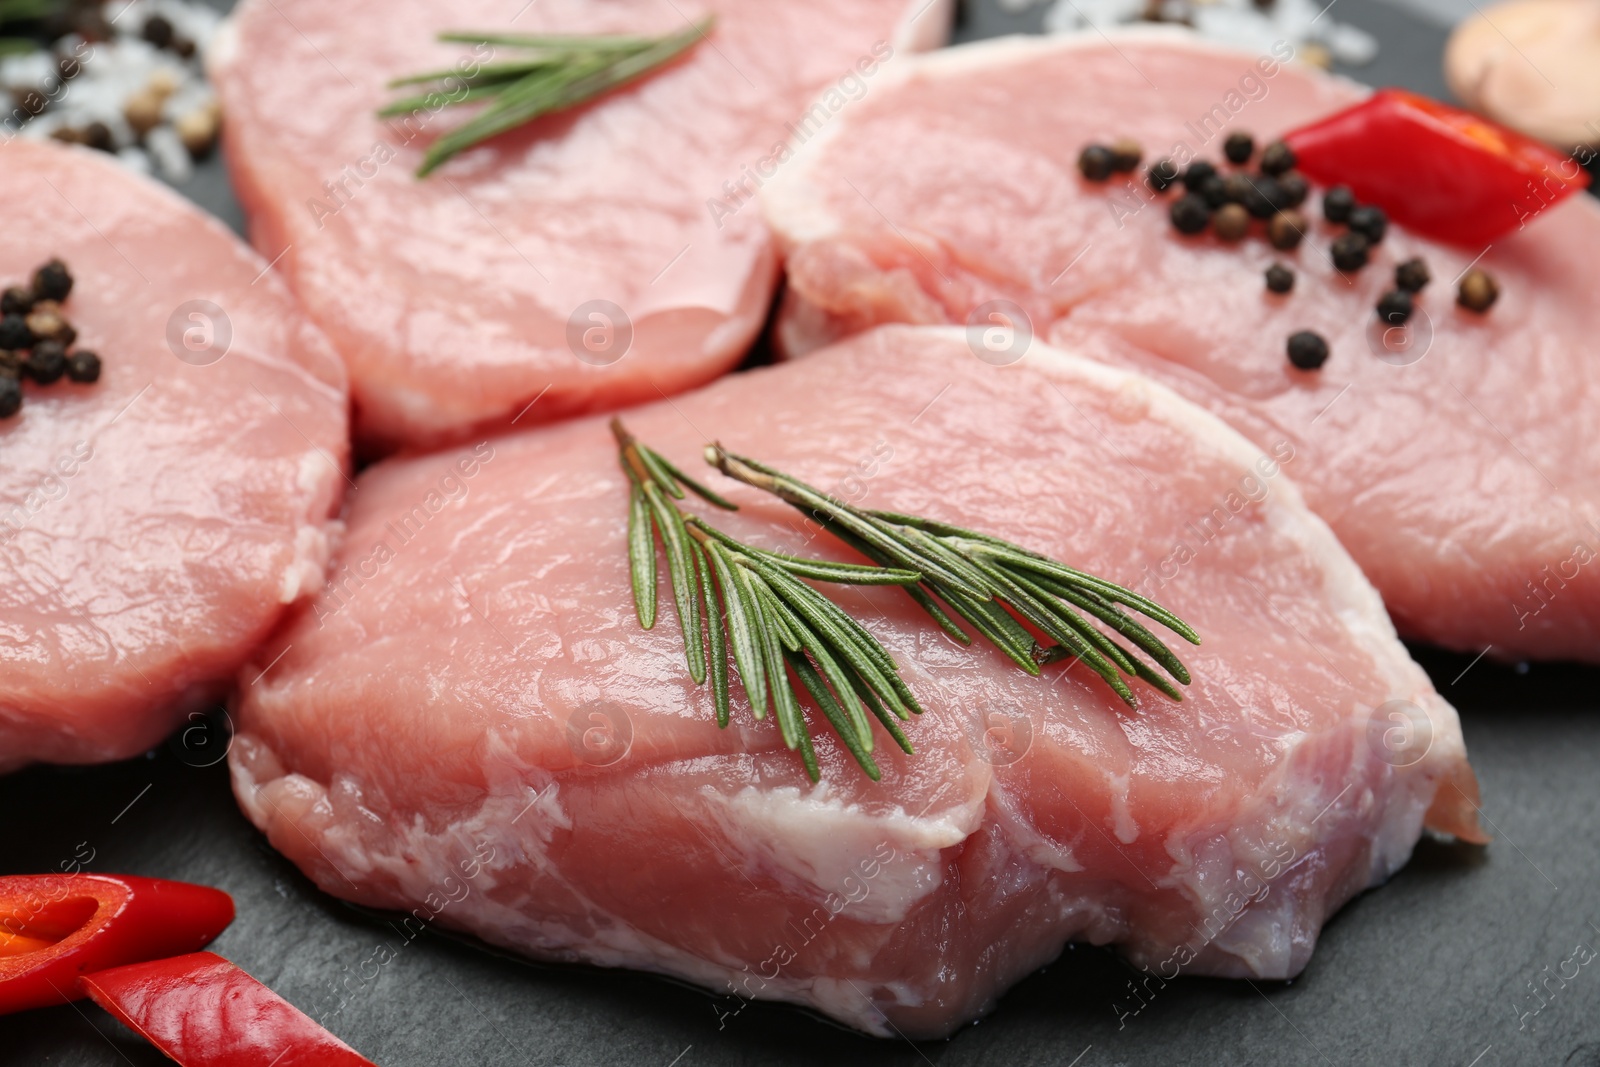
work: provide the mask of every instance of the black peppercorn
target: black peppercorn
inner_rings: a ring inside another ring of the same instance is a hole
[[[1495,302],[1499,294],[1498,286],[1492,277],[1481,269],[1471,268],[1463,275],[1458,286],[1458,303],[1463,307],[1479,313],[1487,311]]]
[[[1383,321],[1392,325],[1404,324],[1412,314],[1414,306],[1411,294],[1403,290],[1391,290],[1382,296],[1376,306],[1378,317]]]
[[[1363,234],[1352,231],[1342,234],[1332,242],[1330,250],[1334,264],[1339,271],[1350,272],[1359,270],[1367,264],[1370,244]]]
[[[77,57],[69,54],[58,57],[56,63],[56,70],[59,80],[63,82],[76,78],[82,72],[82,65]]]
[[[0,418],[9,418],[17,414],[22,405],[23,396],[20,383],[16,378],[0,375]]]
[[[51,384],[59,380],[67,369],[66,348],[58,341],[41,341],[32,350],[24,366],[29,377],[41,384]]]
[[[1323,213],[1326,220],[1335,223],[1343,223],[1347,221],[1355,205],[1354,194],[1349,187],[1341,185],[1329,189],[1323,196]]]
[[[1228,202],[1225,183],[1222,177],[1214,175],[1203,182],[1199,192],[1211,208],[1218,208]]]
[[[31,347],[34,339],[22,315],[8,314],[0,318],[0,349],[20,350]]]
[[[1092,144],[1087,146],[1081,151],[1078,161],[1078,167],[1084,178],[1088,180],[1098,182],[1108,180],[1113,170],[1113,155],[1111,149],[1104,145]]]
[[[1329,355],[1329,348],[1324,338],[1312,331],[1300,331],[1290,336],[1287,343],[1288,358],[1295,367],[1301,370],[1317,370],[1326,362]]]
[[[102,367],[101,361],[96,352],[84,349],[73,352],[67,359],[66,373],[72,381],[80,383],[93,383],[100,378]]]
[[[1139,163],[1142,157],[1142,148],[1138,143],[1128,138],[1119,138],[1111,144],[1110,149],[1112,160],[1112,171],[1124,173],[1133,171]]]
[[[1263,150],[1260,159],[1260,169],[1265,174],[1276,176],[1288,171],[1296,165],[1297,160],[1293,151],[1285,142],[1277,141],[1267,145]]]
[[[159,15],[154,15],[145,21],[142,31],[142,35],[145,40],[158,49],[164,49],[172,42],[175,32],[172,23],[164,17]]]
[[[33,308],[34,298],[31,290],[18,286],[6,288],[0,298],[0,314],[9,315],[17,314],[25,315]]]
[[[1178,179],[1179,172],[1175,163],[1169,159],[1162,159],[1151,165],[1147,172],[1147,183],[1154,192],[1162,193],[1168,190]]]
[[[1256,194],[1250,177],[1245,174],[1236,172],[1227,175],[1223,180],[1225,197],[1228,202],[1244,205],[1248,205]]]
[[[1304,203],[1309,194],[1309,184],[1306,178],[1300,172],[1292,170],[1278,177],[1278,182],[1283,195],[1283,207],[1298,207]]]
[[[89,147],[100,151],[109,152],[115,151],[115,140],[110,128],[104,122],[96,121],[88,124],[84,129],[83,134],[84,138],[83,143]]]
[[[196,54],[197,47],[194,41],[186,37],[176,37],[171,44],[171,50],[181,58],[190,59]]]
[[[1282,189],[1275,177],[1263,175],[1252,179],[1252,193],[1245,205],[1252,215],[1264,219],[1269,219],[1281,208],[1283,201]]]
[[[44,340],[58,340],[64,345],[70,346],[76,338],[76,331],[60,313],[58,304],[53,301],[42,300],[35,303],[33,310],[25,316],[24,321],[30,335],[35,341]]]
[[[1348,224],[1353,231],[1363,234],[1373,244],[1381,242],[1386,232],[1388,219],[1382,209],[1373,205],[1361,205],[1356,207],[1349,213]]]
[[[1183,181],[1187,189],[1192,192],[1199,192],[1206,180],[1216,175],[1217,171],[1213,164],[1204,160],[1198,160],[1188,165],[1183,172]]]
[[[1240,165],[1247,163],[1254,153],[1255,147],[1252,135],[1242,132],[1236,132],[1229,135],[1224,142],[1224,154],[1229,161],[1235,164]]]
[[[1291,291],[1295,282],[1295,274],[1290,268],[1281,263],[1273,263],[1265,273],[1266,287],[1272,292],[1282,294]]]
[[[1170,217],[1174,227],[1184,234],[1197,234],[1205,229],[1210,220],[1211,212],[1202,196],[1189,192],[1176,200],[1170,209]]]
[[[1219,208],[1213,217],[1212,224],[1216,235],[1222,240],[1231,242],[1240,240],[1248,233],[1250,222],[1250,215],[1240,204],[1228,203]]]
[[[0,350],[0,376],[7,376],[15,378],[20,376],[25,353],[6,350]]]
[[[1275,214],[1268,223],[1267,232],[1269,241],[1275,249],[1290,250],[1298,246],[1302,239],[1307,224],[1305,218],[1297,211],[1289,209]]]
[[[1396,284],[1399,289],[1413,293],[1420,292],[1431,279],[1431,275],[1424,261],[1419,258],[1413,258],[1398,265],[1396,269]]]
[[[54,258],[41,266],[35,271],[32,282],[33,292],[37,298],[59,301],[67,299],[73,287],[74,279],[63,262]]]

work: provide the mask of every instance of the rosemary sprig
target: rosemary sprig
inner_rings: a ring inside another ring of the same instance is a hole
[[[66,6],[63,0],[0,0],[0,30],[11,31],[19,29],[23,31],[38,30],[41,21],[59,13]],[[41,40],[31,36],[8,34],[0,37],[0,56],[31,53],[42,48]],[[27,24],[19,27],[18,23]]]
[[[877,639],[803,579],[839,584],[914,586],[923,576],[916,570],[802,558],[749,546],[676,506],[688,490],[719,509],[737,510],[734,504],[694,480],[636,438],[615,418],[611,424],[630,485],[629,554],[633,597],[641,626],[652,629],[657,617],[657,541],[664,552],[690,674],[698,685],[710,679],[718,724],[725,729],[731,718],[729,655],[757,720],[765,719],[770,706],[788,748],[799,751],[809,778],[819,780],[820,770],[796,691],[806,691],[865,773],[879,780],[870,721],[874,718],[905,753],[914,751],[898,723],[924,710],[899,676],[899,666]]]
[[[706,36],[716,22],[711,15],[679,32],[659,37],[612,35],[574,36],[552,35],[530,36],[453,31],[440,34],[438,40],[527,50],[526,59],[482,65],[469,76],[451,68],[392,80],[389,88],[432,87],[395,101],[379,111],[379,117],[390,117],[436,107],[442,93],[452,105],[490,101],[476,116],[432,143],[416,175],[421,178],[464,150],[546,114],[572,108],[629,83],[666,64]]]
[[[1197,645],[1201,639],[1186,623],[1156,603],[1122,587],[996,537],[914,516],[856,508],[781,472],[715,445],[707,448],[705,460],[729,477],[777,495],[878,564],[920,574],[918,584],[905,584],[906,592],[953,638],[966,645],[972,640],[940,605],[940,600],[1023,670],[1038,676],[1042,664],[1068,658],[1078,658],[1099,675],[1129,707],[1138,708],[1138,700],[1123,677],[1139,677],[1175,701],[1183,696],[1170,679],[1186,686],[1191,680],[1189,672],[1163,641],[1121,608],[1128,607]],[[1019,617],[1057,643],[1045,649],[1019,621]],[[1120,643],[1102,625],[1127,641]]]

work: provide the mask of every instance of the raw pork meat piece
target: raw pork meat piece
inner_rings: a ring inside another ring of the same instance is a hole
[[[1058,665],[1033,679],[989,647],[959,648],[896,590],[842,592],[839,600],[885,643],[928,711],[908,727],[918,755],[905,758],[879,735],[883,783],[870,783],[830,735],[818,740],[823,782],[813,786],[770,720],[754,723],[736,685],[732,727],[717,729],[709,690],[692,686],[670,608],[651,632],[638,628],[625,553],[628,489],[604,420],[590,418],[366,471],[353,501],[332,588],[260,651],[243,698],[232,762],[235,790],[248,816],[327,892],[459,929],[537,957],[659,970],[735,996],[794,1000],[874,1034],[941,1035],[987,1011],[1006,988],[1056,955],[1069,938],[1117,944],[1150,971],[1287,978],[1305,967],[1323,921],[1346,899],[1403,865],[1424,825],[1478,841],[1473,783],[1456,717],[1398,642],[1373,588],[1275,465],[1221,422],[1146,379],[1040,346],[1026,367],[992,368],[972,356],[961,330],[885,327],[804,361],[727,378],[699,392],[628,413],[628,428],[678,462],[693,467],[707,435],[846,497],[980,527],[1123,582],[1140,583],[1143,566],[1189,538],[1196,553],[1156,594],[1204,637],[1183,652],[1196,681],[1181,705],[1146,690],[1142,711],[1130,712],[1099,680]],[[781,503],[707,472],[744,510],[715,519],[736,536],[785,551],[846,554]],[[1189,526],[1217,527],[1203,545]]]
[[[329,528],[344,488],[348,405],[344,370],[324,337],[298,311],[288,291],[251,250],[216,222],[162,188],[92,151],[16,140],[0,148],[0,197],[9,205],[6,237],[0,244],[0,285],[27,284],[35,267],[53,256],[62,258],[77,280],[62,311],[79,332],[77,347],[99,352],[104,368],[97,384],[25,384],[21,413],[0,422],[0,771],[34,761],[85,763],[131,757],[153,745],[211,692],[225,684],[291,603],[322,586]],[[187,757],[210,761],[197,733]]]
[[[346,360],[352,376],[357,436],[373,449],[459,441],[488,424],[530,423],[667,396],[708,381],[737,363],[762,327],[777,280],[779,259],[753,196],[791,151],[859,102],[901,52],[942,42],[949,20],[950,0],[722,0],[681,4],[666,0],[460,0],[455,3],[246,0],[235,14],[232,41],[218,50],[213,75],[228,112],[226,150],[257,248],[277,265]],[[582,109],[549,117],[470,151],[422,182],[412,174],[435,135],[460,123],[464,107],[403,122],[376,119],[375,111],[399,95],[384,86],[397,76],[448,67],[472,49],[434,41],[445,28],[517,33],[675,33],[710,10],[718,26],[680,62]]]
[[[1179,236],[1139,174],[1096,185],[1080,178],[1075,157],[1084,144],[1128,135],[1143,144],[1147,162],[1188,151],[1220,163],[1222,138],[1235,129],[1254,132],[1257,142],[1358,100],[1357,86],[1300,67],[1161,34],[1128,33],[1114,39],[1003,40],[918,58],[810,145],[765,193],[770,217],[793,251],[784,338],[792,352],[880,321],[963,322],[989,300],[1008,300],[1024,308],[1037,335],[1098,346],[1101,355],[1148,372],[1222,417],[1262,448],[1293,441],[1298,457],[1289,471],[1383,595],[1401,633],[1456,649],[1505,657],[1600,659],[1600,442],[1590,414],[1600,408],[1600,365],[1591,352],[1600,324],[1591,260],[1600,238],[1600,210],[1585,196],[1544,211],[1531,199],[1527,228],[1487,249],[1445,247],[1392,228],[1364,270],[1342,277],[1327,254],[1337,229],[1323,221],[1317,192],[1304,209],[1316,221],[1297,252],[1275,252],[1258,233],[1238,245]],[[1423,256],[1433,274],[1405,336],[1386,340],[1374,309],[1400,261]],[[1501,289],[1500,301],[1484,316],[1456,307],[1454,280],[1479,254]],[[1333,355],[1318,373],[1295,372],[1284,355],[1287,337],[1306,328],[1327,337]],[[1267,292],[1262,273],[1276,259],[1291,263],[1299,279],[1286,297]]]

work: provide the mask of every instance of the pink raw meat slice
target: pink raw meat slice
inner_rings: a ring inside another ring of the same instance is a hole
[[[883,76],[886,56],[941,42],[949,20],[949,0],[612,0],[460,0],[451,4],[245,0],[213,72],[228,114],[227,151],[255,245],[278,266],[345,358],[352,374],[357,436],[378,448],[458,441],[487,424],[530,423],[657,398],[706,382],[738,362],[766,319],[779,261],[753,195],[797,143],[812,136]],[[434,41],[445,28],[519,33],[669,33],[709,12],[718,18],[716,29],[680,62],[580,110],[549,117],[466,153],[424,182],[412,174],[435,135],[460,123],[456,108],[411,124],[378,120],[373,113],[398,95],[385,85],[395,77],[448,66],[471,50]],[[629,325],[593,301],[608,301],[626,314]]]
[[[1317,221],[1297,252],[1275,252],[1258,234],[1237,245],[1179,236],[1139,175],[1096,185],[1079,177],[1076,155],[1089,142],[1131,135],[1153,159],[1188,152],[1219,162],[1226,132],[1253,131],[1259,141],[1359,99],[1358,87],[1319,73],[1166,35],[1129,34],[1114,39],[1014,39],[953,50],[911,62],[814,142],[765,192],[770,218],[792,247],[790,301],[781,331],[792,352],[880,321],[963,322],[988,300],[1009,300],[1025,309],[1038,335],[1095,346],[1101,355],[1148,372],[1224,418],[1263,449],[1290,440],[1298,453],[1290,472],[1381,592],[1401,632],[1452,648],[1504,657],[1600,659],[1600,438],[1588,425],[1600,404],[1600,364],[1591,353],[1600,322],[1591,265],[1600,237],[1600,210],[1585,196],[1546,211],[1489,249],[1447,247],[1392,228],[1364,271],[1341,277],[1327,255],[1337,229],[1323,221],[1316,192],[1305,209]],[[1392,354],[1373,310],[1400,261],[1421,255],[1435,279],[1418,300],[1410,349]],[[1502,297],[1485,316],[1456,307],[1454,280],[1476,260],[1498,280]],[[1326,336],[1333,354],[1319,373],[1296,372],[1285,359],[1286,338],[1306,328]],[[1267,292],[1262,273],[1276,259],[1291,263],[1299,279],[1286,297]]]
[[[88,150],[14,140],[0,149],[0,198],[9,205],[5,239],[0,242],[0,285],[26,284],[36,266],[54,255],[63,259],[77,280],[62,310],[79,332],[78,347],[99,352],[104,368],[97,384],[25,384],[21,413],[0,422],[0,771],[34,761],[85,763],[129,757],[155,744],[207,695],[224,684],[291,603],[322,586],[329,527],[344,487],[348,403],[343,368],[323,336],[302,316],[280,280],[263,274],[266,264],[219,224],[157,185]],[[196,738],[190,755],[209,760]]]
[[[1135,714],[1082,669],[1029,677],[991,649],[952,643],[897,590],[842,592],[840,600],[882,640],[929,711],[908,727],[919,754],[907,759],[880,737],[883,784],[871,784],[829,734],[818,742],[824,780],[812,786],[770,720],[754,723],[736,685],[732,727],[717,729],[709,690],[692,687],[670,608],[651,632],[639,629],[628,585],[626,484],[605,422],[590,418],[366,471],[353,501],[332,588],[262,650],[247,677],[232,760],[235,790],[248,816],[327,892],[470,932],[537,957],[659,970],[732,994],[802,1002],[873,1034],[941,1035],[990,1009],[1001,992],[1075,939],[1117,944],[1151,971],[1289,977],[1305,967],[1322,923],[1345,900],[1403,865],[1424,824],[1477,841],[1474,782],[1455,715],[1397,641],[1375,591],[1270,460],[1213,417],[1146,379],[1040,346],[1027,367],[996,369],[974,359],[960,330],[886,327],[801,362],[730,377],[696,393],[628,413],[628,428],[676,461],[695,468],[705,434],[855,500],[977,526],[1123,582],[1138,578],[1134,561],[1165,548],[1185,525],[1228,507],[1226,529],[1163,590],[1163,599],[1205,638],[1183,652],[1197,680],[1181,705],[1149,692]],[[845,555],[773,499],[707,474],[744,509],[718,520],[733,534],[779,550]]]

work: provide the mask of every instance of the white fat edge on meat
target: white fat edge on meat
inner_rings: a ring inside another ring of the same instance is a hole
[[[897,24],[890,43],[897,53],[903,51],[922,52],[938,49],[946,43],[955,18],[956,0],[909,0],[905,12]]]
[[[916,814],[898,806],[888,814],[871,812],[838,796],[826,779],[803,793],[791,785],[761,790],[751,785],[729,796],[707,786],[700,789],[703,805],[735,855],[753,868],[777,874],[801,895],[822,902],[834,898],[846,900],[853,920],[885,924],[901,922],[916,903],[940,888],[943,877],[941,850],[961,843],[980,827],[985,809],[983,788],[966,798],[955,797],[935,815]],[[863,878],[862,863],[870,864],[871,879]],[[851,900],[860,885],[866,887],[860,900]]]
[[[1135,43],[1162,43],[1224,58],[1234,58],[1247,66],[1260,57],[1257,53],[1209,42],[1178,26],[1130,25],[1104,32],[1086,31],[1051,35],[1014,35],[980,40],[920,54],[908,62],[889,65],[875,87],[882,94],[914,79],[952,77],[988,70],[1005,70],[1025,61]],[[849,108],[816,133],[761,190],[762,209],[785,250],[838,234],[843,224],[825,205],[827,184],[818,180],[817,174],[826,164],[830,145],[849,136],[857,120]],[[1371,88],[1353,80],[1319,71],[1314,76],[1346,86],[1359,99],[1371,94]]]
[[[661,941],[579,897],[591,909],[581,930],[557,921],[531,918],[505,888],[514,884],[532,856],[538,869],[553,872],[542,849],[519,853],[542,832],[516,830],[525,799],[505,795],[489,796],[474,814],[433,833],[420,821],[403,826],[384,819],[373,827],[387,836],[387,848],[375,852],[370,837],[360,839],[336,821],[326,787],[304,776],[284,773],[275,753],[259,738],[240,733],[230,765],[234,790],[245,813],[263,831],[292,826],[333,870],[317,876],[316,864],[303,864],[327,893],[392,908],[393,900],[373,900],[356,881],[345,881],[337,871],[360,877],[381,872],[404,878],[399,887],[409,903],[421,901],[466,857],[465,844],[474,841],[495,847],[496,855],[463,898],[440,911],[438,923],[470,931],[488,941],[538,958],[580,959],[596,965],[656,972],[695,982],[715,992],[747,989],[753,961],[722,962],[694,955]],[[890,1038],[896,1034],[873,1002],[845,981],[824,977],[803,978],[783,973],[764,979],[758,997],[814,1006],[869,1034]],[[535,795],[541,805],[559,805],[554,791]],[[263,763],[269,772],[258,779],[255,769]]]
[[[1255,797],[1259,813],[1241,812],[1217,832],[1236,839],[1241,826],[1250,826],[1295,850],[1294,865],[1317,859],[1326,843],[1359,832],[1372,848],[1369,884],[1378,884],[1406,862],[1422,828],[1423,817],[1439,785],[1466,757],[1456,711],[1434,691],[1430,680],[1404,649],[1377,592],[1324,521],[1306,506],[1298,486],[1285,474],[1261,507],[1275,535],[1292,540],[1322,571],[1322,594],[1342,624],[1388,684],[1388,698],[1411,699],[1427,713],[1434,739],[1426,757],[1408,768],[1391,767],[1375,757],[1364,737],[1372,705],[1351,701],[1339,729],[1348,730],[1355,761],[1348,780],[1293,779],[1296,747],[1319,741],[1319,735],[1290,731],[1278,739],[1284,750],[1275,777]],[[1216,416],[1143,374],[1105,365],[1037,341],[1018,366],[1066,382],[1085,384],[1109,394],[1138,395],[1146,416],[1167,422],[1232,467],[1249,471],[1265,453]],[[1286,973],[1250,972],[1259,977],[1290,977],[1304,965],[1314,944],[1260,943],[1251,938],[1278,938],[1276,924],[1252,917],[1241,928],[1238,940],[1212,939],[1215,972],[1193,970],[1208,963],[1204,953],[1189,972],[1230,974],[1236,960],[1256,960],[1267,966],[1293,968]],[[1198,915],[1212,914],[1229,890],[1188,860],[1195,838],[1168,840],[1166,849],[1176,860],[1172,872],[1156,884],[1180,887],[1194,901]],[[880,330],[920,333],[954,342],[947,349],[967,359],[964,327],[887,326]],[[1320,919],[1344,901],[1295,900],[1296,908],[1315,907]],[[1382,812],[1363,820],[1360,807],[1374,804],[1380,790],[1386,799]],[[1233,857],[1236,866],[1245,860],[1249,848],[1240,843]],[[1049,862],[1034,849],[1028,858]],[[1004,792],[997,778],[990,792]],[[1340,821],[1353,816],[1356,828]],[[1297,893],[1277,893],[1281,901]]]

